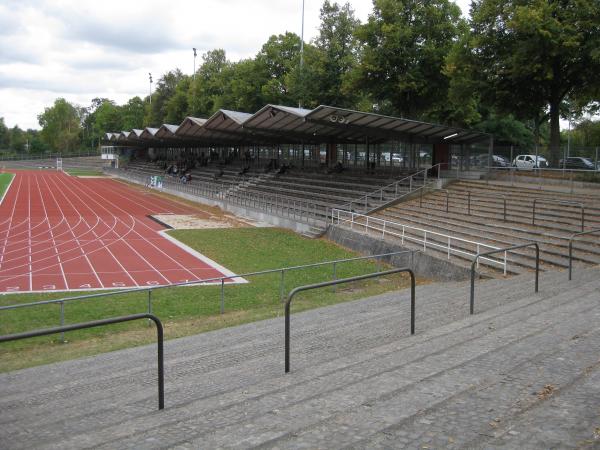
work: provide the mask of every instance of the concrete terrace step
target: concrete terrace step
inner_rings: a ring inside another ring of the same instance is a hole
[[[597,361],[600,328],[592,316],[597,315],[598,269],[577,270],[574,283],[565,283],[565,273],[542,275],[540,294],[533,295],[531,275],[478,283],[475,317],[467,317],[466,283],[422,285],[417,290],[417,335],[408,337],[407,293],[391,294],[293,315],[292,322],[292,374],[282,374],[282,319],[270,320],[167,342],[166,349],[167,386],[166,411],[156,412],[155,349],[150,346],[0,375],[0,446],[14,448],[162,448],[166,447],[195,448],[251,447],[312,448],[421,446],[436,443],[438,447],[471,448],[470,442],[485,448],[487,440],[496,438],[489,424],[499,418],[499,429],[511,419],[526,428],[526,422],[519,422],[520,414],[545,406],[545,398],[531,395],[551,383],[568,393],[570,386],[579,387],[581,374]],[[583,406],[581,414],[594,414]]]
[[[559,239],[548,237],[543,234],[516,229],[512,229],[509,225],[501,226],[496,224],[490,225],[481,222],[481,218],[473,214],[472,221],[463,216],[460,220],[452,220],[458,215],[448,214],[435,208],[428,208],[424,210],[418,210],[409,208],[401,209],[394,209],[390,208],[378,213],[376,217],[434,231],[499,247],[523,244],[536,240],[540,245],[540,258],[544,261],[560,267],[568,267],[568,238]],[[573,255],[576,260],[582,261],[592,264],[600,264],[600,246],[586,245],[582,242],[577,248],[586,250],[584,254],[577,252]],[[522,254],[529,259],[533,259],[533,254],[524,250],[515,250],[514,254]]]

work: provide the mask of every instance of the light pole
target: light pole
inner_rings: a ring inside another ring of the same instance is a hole
[[[196,48],[193,48],[193,62],[194,60],[193,67],[194,67],[193,74],[193,79],[195,82],[195,77],[196,71],[195,66],[196,68],[196,59],[197,53]]]
[[[150,89],[149,102],[151,106],[152,87],[152,83],[153,81],[151,73],[149,73],[149,83]]]
[[[303,64],[304,42],[304,26],[305,4],[305,0],[302,0],[302,15],[301,36],[300,59],[300,69],[301,85],[302,83],[301,90],[301,96],[299,100],[299,107],[302,107],[302,96],[304,87],[303,80]]]

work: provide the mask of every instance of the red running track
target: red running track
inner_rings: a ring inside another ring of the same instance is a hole
[[[0,206],[0,293],[63,291],[146,287],[235,275],[214,262],[162,233],[163,227],[147,216],[162,213],[188,214],[193,213],[192,209],[149,193],[141,192],[113,180],[101,178],[75,178],[61,172],[43,171],[14,171],[15,176]]]

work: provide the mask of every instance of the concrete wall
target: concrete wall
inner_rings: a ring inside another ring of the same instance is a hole
[[[164,188],[160,191],[195,202],[201,203],[210,206],[216,206],[239,217],[246,218],[253,220],[267,223],[277,227],[289,229],[299,233],[307,232],[310,228],[310,225],[305,223],[297,222],[293,220],[269,214],[263,211],[230,203],[225,201],[200,197],[173,189]],[[123,177],[122,179],[131,182],[136,182]]]
[[[412,268],[417,276],[423,277],[439,281],[460,281],[469,279],[470,275],[470,270],[463,267],[457,266],[451,263],[452,260],[442,260],[431,256],[426,253],[420,252],[414,254],[412,262],[410,254],[394,256],[383,260],[397,267],[408,267]],[[396,244],[359,233],[337,226],[330,226],[325,237],[332,241],[365,255],[389,253],[396,252],[409,249]]]

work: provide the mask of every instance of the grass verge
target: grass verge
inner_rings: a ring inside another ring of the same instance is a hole
[[[64,173],[65,172],[72,176],[104,176],[103,172],[98,170],[88,169],[83,169],[72,168],[68,169],[64,169]]]
[[[6,190],[10,184],[11,180],[14,178],[14,174],[8,173],[0,173],[0,199],[2,199]]]
[[[164,322],[166,338],[174,338],[283,315],[283,308],[280,299],[281,273],[248,277],[249,284],[225,286],[225,314],[220,314],[221,286],[180,287],[157,290],[152,293],[152,311]],[[185,230],[170,231],[171,235],[238,274],[353,257],[358,255],[325,240],[309,240],[289,231],[272,228],[234,228],[230,229]],[[143,321],[139,321],[66,333],[67,344],[60,343],[58,335],[48,336],[6,343],[0,346],[0,372],[80,357],[153,342],[156,332]],[[402,274],[339,286],[334,293],[332,287],[300,293],[294,303],[292,311],[300,311],[409,287],[409,279]],[[65,304],[65,323],[74,323],[148,311],[148,294],[140,292]],[[59,305],[44,305],[0,312],[0,334],[7,334],[59,325]],[[286,293],[297,286],[330,280],[333,274],[331,265],[287,272],[284,279],[284,289]],[[374,272],[385,267],[367,260],[337,264],[335,275],[339,278]],[[0,305],[30,302],[62,297],[60,294],[21,294],[0,297]]]

